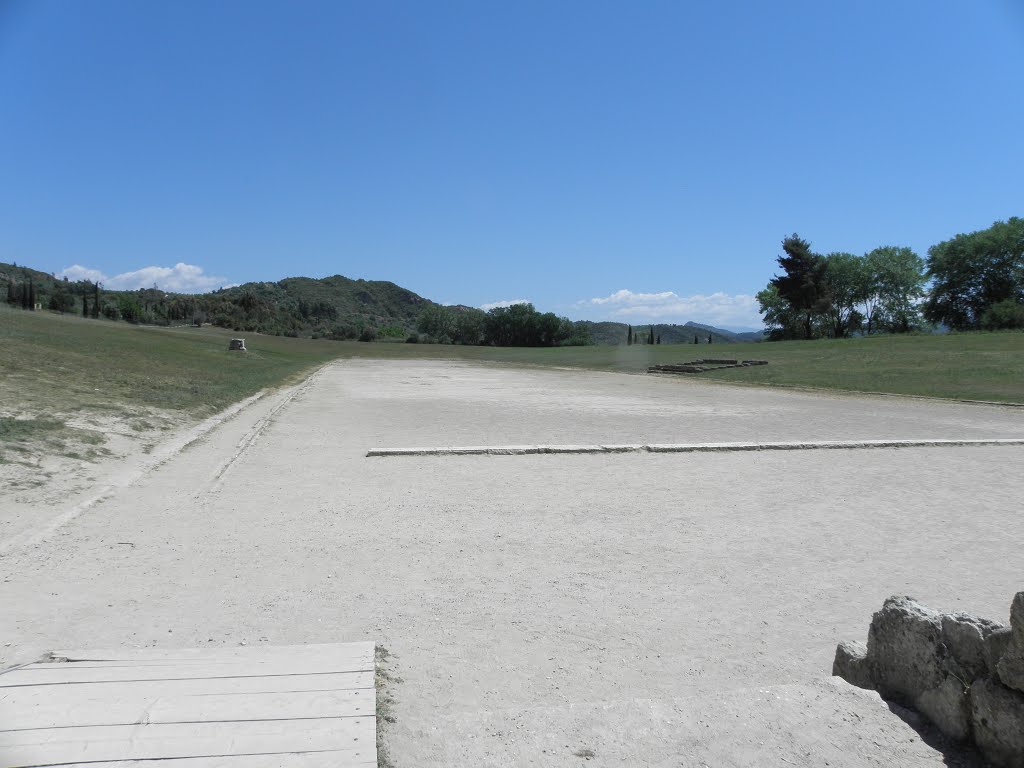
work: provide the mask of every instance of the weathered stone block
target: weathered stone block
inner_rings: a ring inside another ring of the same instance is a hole
[[[992,631],[985,639],[985,653],[986,665],[989,675],[993,677],[998,677],[998,672],[997,667],[1000,660],[1009,647],[1012,639],[1012,633],[1010,627],[1004,626]]]
[[[1006,688],[991,678],[981,678],[972,684],[970,694],[972,709],[972,725],[974,740],[987,760],[1001,768],[1024,768],[1024,693]]]
[[[1024,648],[1019,647],[1016,642],[1011,642],[1008,648],[1002,655],[997,665],[998,678],[1001,683],[1009,688],[1024,692]]]
[[[938,727],[940,731],[948,737],[960,741],[968,739],[971,733],[971,710],[968,689],[961,680],[950,674],[941,685],[923,692],[915,699],[915,706]]]
[[[867,650],[874,672],[874,681],[882,695],[912,704],[917,697],[925,691],[942,685],[946,677],[945,663],[946,649],[941,640],[941,615],[910,598],[894,596],[886,600],[882,609],[873,615],[868,635]]]
[[[994,631],[1004,626],[999,623],[962,613],[943,614],[941,621],[943,641],[959,666],[965,673],[965,680],[967,684],[977,678],[987,674],[986,657],[985,651],[986,647],[985,638]]]
[[[832,674],[842,678],[852,685],[859,687],[873,690],[875,688],[867,655],[867,647],[863,643],[852,641],[845,641],[838,645],[832,670]]]
[[[1014,643],[1024,651],[1024,591],[1016,593],[1011,604],[1010,615],[1010,625],[1013,635]]]

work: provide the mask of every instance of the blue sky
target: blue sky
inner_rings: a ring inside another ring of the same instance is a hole
[[[335,274],[393,281],[437,301],[483,306],[521,298],[573,318],[758,325],[753,295],[772,277],[781,239],[795,230],[818,250],[862,253],[882,244],[909,245],[921,254],[938,241],[1023,212],[1024,4],[1015,0],[951,0],[683,2],[261,2],[0,0],[0,258],[58,273],[102,275],[110,287],[159,284],[170,290],[206,290],[228,283]]]

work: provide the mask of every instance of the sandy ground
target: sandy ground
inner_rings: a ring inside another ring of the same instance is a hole
[[[153,450],[196,425],[194,420],[184,420],[179,412],[138,406],[113,408],[109,410],[43,411],[37,408],[0,407],[0,417],[27,418],[55,418],[68,426],[53,436],[44,433],[28,444],[0,446],[0,488],[5,489],[0,518],[0,543],[26,533],[45,522],[50,510],[65,508],[91,498],[101,486],[121,483],[122,479],[153,464]],[[21,399],[0,387],[0,403],[18,403]]]
[[[871,613],[892,593],[911,594],[938,609],[970,611],[1004,620],[1022,572],[1024,448],[1015,446],[712,454],[640,454],[365,458],[370,448],[418,446],[1024,436],[1024,409],[775,391],[668,378],[431,362],[355,361],[328,366],[296,390],[261,399],[140,479],[78,515],[44,538],[11,548],[0,560],[0,665],[12,664],[57,647],[174,646],[374,640],[391,650],[395,720],[385,735],[395,766],[620,765],[691,766],[940,766],[966,758],[938,750],[875,696],[829,677],[836,642],[864,638]]]

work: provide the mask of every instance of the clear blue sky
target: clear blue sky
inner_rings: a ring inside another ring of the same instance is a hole
[[[519,298],[572,317],[756,325],[749,298],[773,275],[781,238],[795,230],[820,251],[864,252],[882,244],[909,245],[922,254],[937,241],[1024,212],[1024,2],[1017,0],[913,0],[714,2],[259,2],[0,0],[0,258],[58,273],[74,265],[103,274],[112,286],[145,279],[171,288],[334,274],[393,281],[437,301],[478,305]]]

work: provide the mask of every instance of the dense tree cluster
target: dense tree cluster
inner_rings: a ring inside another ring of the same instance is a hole
[[[467,307],[449,307],[432,304],[423,310],[416,329],[425,336],[424,341],[443,343],[500,346],[539,347],[582,345],[591,343],[587,326],[550,313],[540,313],[529,302],[505,307],[496,307],[487,312]]]
[[[861,256],[845,253],[815,254],[808,243],[795,234],[782,241],[784,254],[777,259],[782,270],[757,297],[771,339],[840,338],[854,333],[871,334],[877,332],[904,333],[930,322],[956,330],[1024,328],[1024,219],[1013,218],[977,232],[962,234],[929,248],[927,262],[907,247],[883,246]]]
[[[996,222],[988,229],[960,235],[929,248],[927,267],[933,285],[923,311],[929,320],[957,329],[1024,328],[1024,219],[1013,217],[1005,222]]]
[[[822,255],[813,252],[808,242],[795,234],[782,241],[784,255],[777,258],[783,274],[774,277],[757,297],[771,339],[810,339],[824,337],[840,338],[856,333],[905,332],[920,325],[919,299],[924,295],[924,261],[909,248],[888,246],[878,248],[862,256],[841,252]]]

